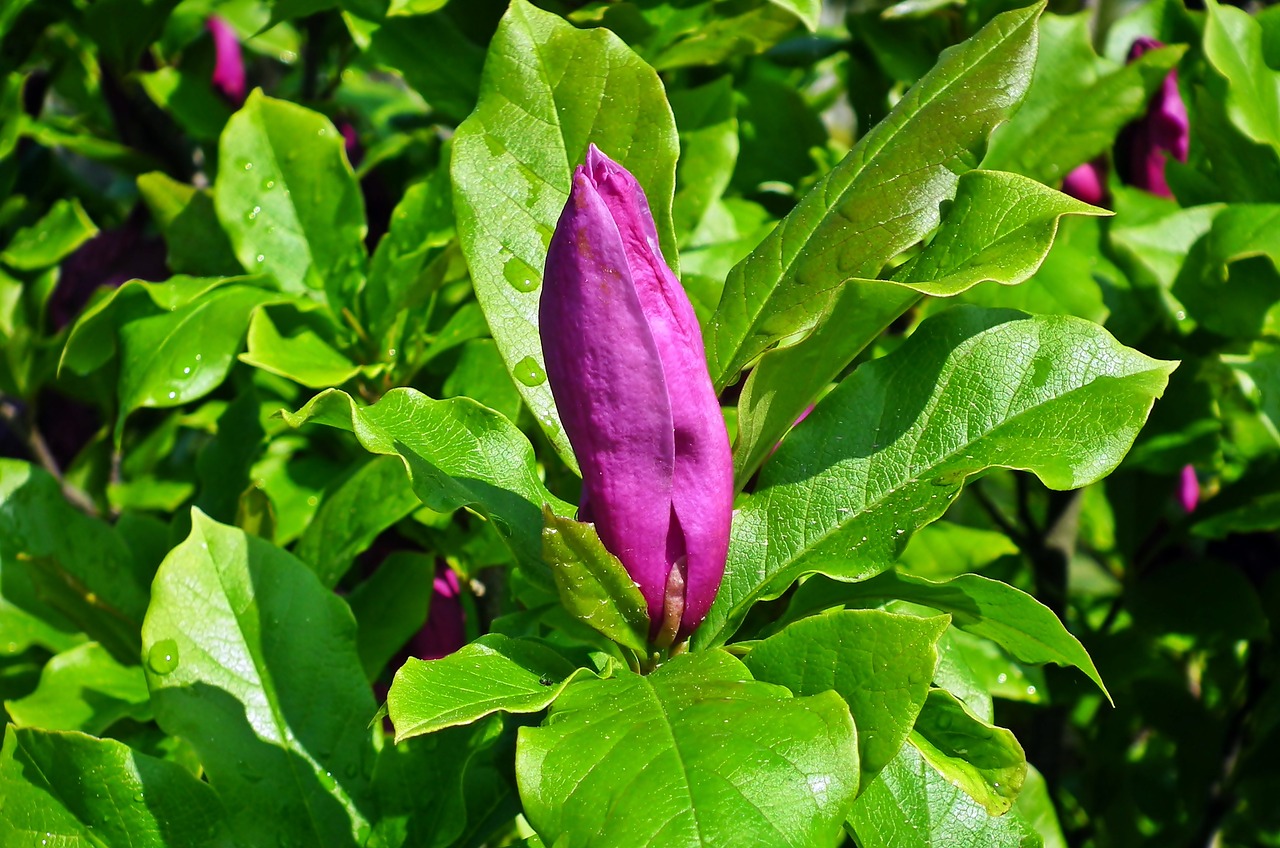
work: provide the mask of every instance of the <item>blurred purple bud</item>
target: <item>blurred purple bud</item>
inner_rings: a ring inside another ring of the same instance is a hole
[[[412,640],[411,654],[423,660],[435,660],[449,655],[466,645],[465,614],[460,598],[461,590],[457,576],[451,569],[442,568],[434,579],[431,603],[426,624]]]
[[[1180,475],[1179,488],[1179,502],[1185,513],[1192,513],[1198,504],[1200,495],[1200,487],[1194,467],[1189,464],[1182,468]]]
[[[246,80],[244,64],[239,40],[233,28],[224,20],[216,16],[210,16],[206,22],[206,27],[212,38],[215,50],[215,65],[211,80],[212,85],[234,104],[238,106],[246,99]]]
[[[1105,172],[1105,166],[1099,159],[1080,165],[1067,174],[1062,183],[1062,192],[1091,205],[1100,206],[1104,205],[1107,199]]]
[[[656,230],[643,190],[630,173],[591,144],[584,164],[574,172],[570,195],[549,245],[540,306],[541,339],[548,377],[562,423],[582,469],[583,483],[579,520],[593,522],[606,548],[618,557],[646,599],[654,644],[665,646],[689,636],[706,615],[723,577],[732,515],[733,470],[727,433],[706,364],[700,329],[688,297],[661,255]]]
[[[1180,162],[1187,161],[1189,149],[1189,123],[1186,107],[1179,93],[1176,70],[1171,70],[1150,102],[1146,115],[1129,125],[1122,134],[1117,157],[1123,157],[1127,170],[1127,183],[1162,197],[1172,197],[1165,175],[1167,154]],[[1131,62],[1149,51],[1164,46],[1160,41],[1146,37],[1139,37],[1132,45],[1128,57]]]

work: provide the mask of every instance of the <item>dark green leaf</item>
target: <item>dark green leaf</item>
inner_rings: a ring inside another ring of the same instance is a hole
[[[356,556],[366,550],[378,535],[419,507],[420,503],[409,482],[404,462],[394,456],[375,456],[360,466],[346,479],[339,481],[326,493],[314,518],[304,531],[295,549],[296,555],[310,566],[325,586],[334,587],[353,564]]]
[[[139,650],[138,632],[147,603],[147,574],[140,570],[124,544],[107,523],[86,516],[65,501],[59,484],[45,471],[16,460],[0,459],[0,584],[5,600],[44,620],[56,630],[68,630],[64,616],[100,642],[121,663],[136,664]],[[62,615],[48,616],[50,606]]]
[[[376,680],[386,665],[395,655],[425,624],[431,603],[435,564],[432,557],[414,552],[398,551],[386,557],[371,576],[354,589],[346,598],[358,624],[358,648],[362,664],[369,680]]]
[[[137,177],[139,192],[164,236],[168,250],[167,264],[174,273],[213,276],[239,274],[240,266],[217,219],[211,192],[174,180],[161,172],[152,172]]]

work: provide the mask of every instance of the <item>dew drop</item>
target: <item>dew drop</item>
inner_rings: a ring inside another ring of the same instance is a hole
[[[170,391],[168,394],[168,399],[172,400],[176,398],[176,391]]]
[[[166,675],[172,672],[179,665],[179,658],[178,647],[175,641],[171,639],[166,639],[155,643],[148,652],[147,663],[155,674]]]
[[[543,384],[546,379],[545,371],[532,356],[526,356],[515,365],[514,376],[525,386],[533,387]]]
[[[265,261],[265,255],[261,254],[258,254],[256,258],[256,262],[261,263]]]
[[[184,375],[190,374],[191,370],[191,366],[186,366],[188,367],[184,367],[183,372]]]
[[[253,165],[251,162],[246,162],[244,165],[244,170],[248,171],[253,169]]]
[[[275,185],[275,181],[268,179],[263,182],[262,186],[264,190],[269,190],[273,189]]]
[[[326,771],[318,774],[319,781],[324,788],[329,791],[333,791],[337,785],[336,779],[332,776],[331,772]]]
[[[1002,684],[1007,682],[1008,678],[1007,674],[1001,672],[997,677],[997,683]]]

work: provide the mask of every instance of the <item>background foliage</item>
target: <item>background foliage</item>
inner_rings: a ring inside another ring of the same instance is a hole
[[[772,844],[1141,846],[1280,845],[1280,665],[1280,474],[1280,12],[1164,0],[1023,8],[1012,0],[627,0],[592,2],[476,0],[13,0],[0,9],[0,687],[9,724],[0,753],[0,844],[64,837],[102,845],[537,845],[592,832],[606,845],[728,844],[746,826]],[[624,163],[648,190],[665,253],[695,302],[732,434],[741,495],[724,588],[694,647],[645,678],[626,672],[635,621],[592,617],[546,561],[618,595],[595,536],[570,537],[578,484],[542,368],[535,309],[547,243],[588,140]],[[1125,134],[1172,68],[1191,117],[1190,158],[1167,163],[1170,199],[1131,186]],[[648,789],[605,816],[589,776],[649,757]],[[746,824],[717,779],[751,750],[785,751],[732,789],[760,815]],[[1105,169],[1105,211],[1052,190],[1088,161]],[[219,27],[235,35],[247,84],[216,77]],[[798,790],[787,774],[855,764],[846,781]],[[388,704],[399,743],[373,717],[405,658],[444,656],[405,665]],[[1140,34],[1170,45],[1125,62]],[[699,757],[689,766],[669,762],[672,737]],[[636,831],[649,818],[671,822],[667,832]],[[566,535],[543,550],[544,523]],[[681,717],[660,733],[661,705]]]

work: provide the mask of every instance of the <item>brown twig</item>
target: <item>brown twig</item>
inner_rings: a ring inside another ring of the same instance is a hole
[[[67,501],[85,513],[95,518],[100,517],[100,511],[90,496],[78,488],[66,482],[59,466],[46,441],[35,424],[33,415],[24,414],[23,405],[11,398],[0,395],[0,417],[24,443],[33,459],[46,471],[57,480]]]

